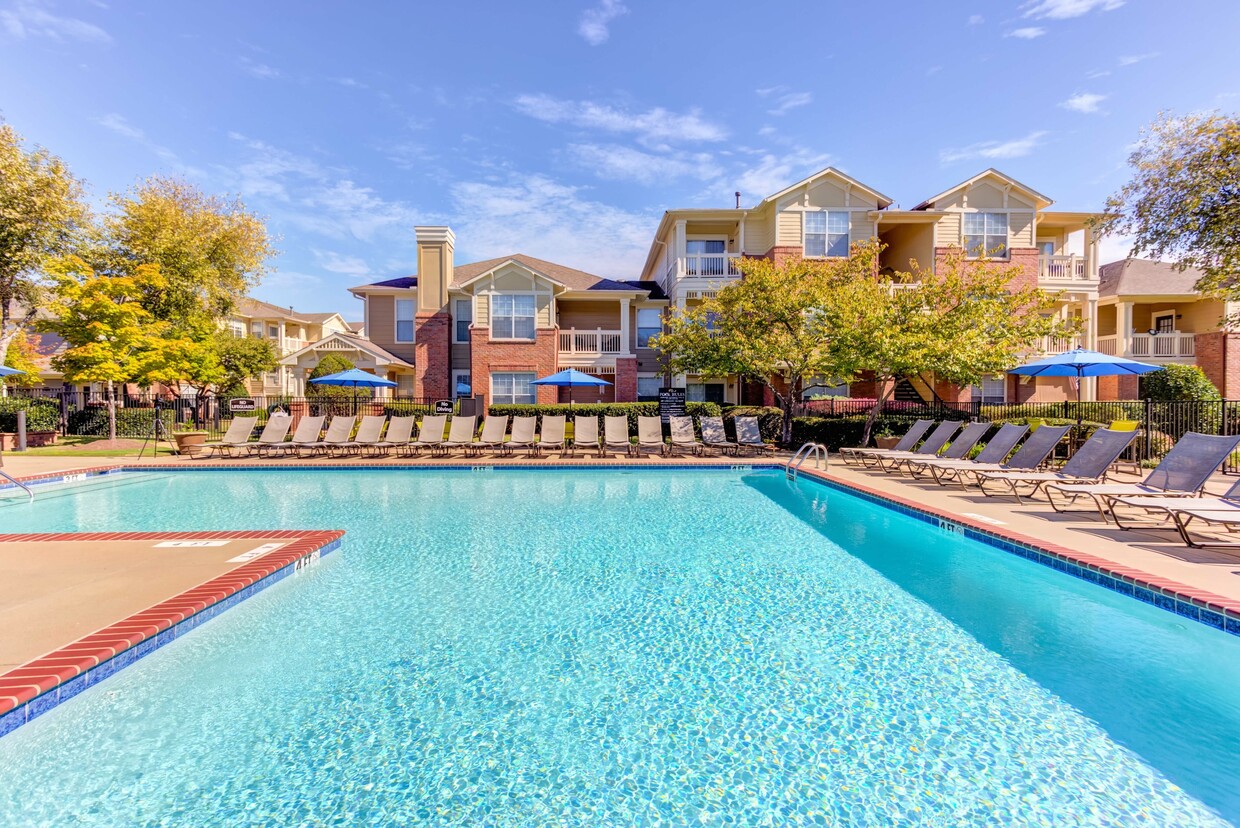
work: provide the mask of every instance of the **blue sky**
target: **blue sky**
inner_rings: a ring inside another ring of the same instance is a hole
[[[747,205],[831,163],[908,207],[992,165],[1054,198],[1059,209],[1096,209],[1124,180],[1127,148],[1156,112],[1240,109],[1240,65],[1235,58],[1240,2],[1217,0],[1153,0],[977,0],[867,4],[823,1],[736,4],[639,0],[456,4],[251,2],[190,3],[0,0],[0,114],[22,134],[65,158],[98,200],[154,172],[182,175],[207,191],[240,194],[280,238],[277,268],[255,295],[307,311],[338,310],[355,317],[360,305],[344,291],[351,284],[412,272],[415,224],[450,224],[456,232],[458,262],[522,251],[614,278],[635,278],[662,210],[680,207],[731,207],[738,189]]]

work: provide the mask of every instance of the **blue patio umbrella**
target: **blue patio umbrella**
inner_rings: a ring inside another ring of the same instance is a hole
[[[1009,370],[1008,373],[1025,376],[1074,377],[1078,378],[1076,402],[1080,403],[1080,378],[1087,377],[1130,375],[1141,375],[1157,370],[1161,367],[1091,350],[1078,348],[1064,353],[1046,357]],[[1081,412],[1078,404],[1078,425],[1081,419]]]
[[[612,383],[579,371],[573,368],[569,368],[546,377],[533,381],[532,385],[541,385],[563,387],[569,387],[570,413],[572,404],[572,387],[600,387],[613,385]]]
[[[11,375],[24,374],[25,372],[19,370],[6,367],[7,366],[0,365],[0,377],[6,377]]]
[[[396,387],[397,383],[356,368],[352,368],[344,371],[309,380],[310,383],[320,385],[328,385],[357,388],[362,387],[372,388],[379,387]],[[357,402],[356,391],[353,397],[353,411],[356,416]]]

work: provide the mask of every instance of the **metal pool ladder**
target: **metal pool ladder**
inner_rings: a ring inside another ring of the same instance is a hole
[[[30,487],[11,476],[0,468],[0,476],[9,481],[26,492],[29,498],[29,502],[33,502],[34,498],[34,493]]]
[[[827,447],[821,443],[807,442],[801,446],[785,465],[786,478],[795,480],[803,463],[810,457],[814,457],[818,469],[826,468],[829,462],[829,455]]]

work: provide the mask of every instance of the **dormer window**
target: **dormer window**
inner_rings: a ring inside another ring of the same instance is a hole
[[[491,337],[497,339],[518,339],[531,340],[535,339],[536,302],[534,296],[529,294],[496,294],[491,299]]]
[[[847,257],[849,253],[849,213],[842,211],[813,211],[804,213],[804,257]]]
[[[975,212],[963,214],[963,241],[967,256],[971,258],[980,258],[984,256],[999,258],[1006,258],[1008,245],[1008,216],[1004,213]]]

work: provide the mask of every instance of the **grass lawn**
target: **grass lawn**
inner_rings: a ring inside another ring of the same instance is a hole
[[[90,437],[70,436],[60,438],[55,446],[30,448],[19,456],[64,457],[135,457],[144,442],[140,439],[124,440],[125,445],[121,447],[106,447],[91,448],[98,443],[108,444],[107,439],[102,437]],[[171,456],[175,454],[163,441],[156,447],[160,456]],[[148,445],[144,454],[149,456],[152,446]]]

